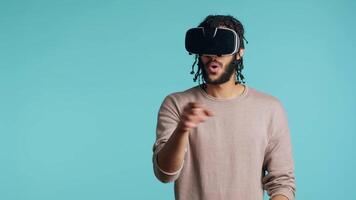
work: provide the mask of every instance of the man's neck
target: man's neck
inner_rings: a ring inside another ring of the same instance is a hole
[[[230,79],[228,82],[221,84],[213,85],[215,84],[206,84],[206,93],[218,99],[230,99],[238,96],[242,94],[245,88],[245,86],[240,84],[235,84],[235,80],[234,79]]]

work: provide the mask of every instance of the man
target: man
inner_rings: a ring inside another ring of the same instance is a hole
[[[194,80],[201,78],[203,83],[181,92],[172,93],[165,98],[159,110],[157,124],[156,141],[153,146],[153,166],[156,177],[161,181],[165,183],[174,181],[175,197],[180,200],[262,200],[265,189],[272,200],[294,200],[296,191],[291,142],[286,113],[280,101],[275,97],[257,90],[244,84],[242,75],[244,47],[244,28],[240,22],[231,16],[215,15],[210,15],[196,28],[186,34],[186,47],[189,52],[195,54],[198,61],[198,70],[195,74]],[[227,38],[232,38],[230,42],[226,43]],[[232,43],[231,48],[224,48]],[[225,46],[216,46],[216,44],[224,44]],[[209,43],[209,47],[203,46]]]

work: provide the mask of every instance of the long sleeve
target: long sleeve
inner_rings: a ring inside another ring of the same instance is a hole
[[[174,102],[172,96],[168,95],[164,100],[159,110],[157,119],[156,136],[156,141],[153,146],[153,154],[152,158],[154,173],[157,178],[162,182],[166,183],[175,181],[179,176],[184,164],[184,159],[181,168],[175,172],[171,173],[166,172],[161,169],[160,168],[157,161],[157,154],[164,146],[176,128],[179,121],[178,106]]]
[[[278,99],[277,102],[273,107],[271,120],[269,128],[270,137],[268,143],[265,153],[264,162],[264,168],[268,173],[262,178],[263,187],[271,198],[276,195],[279,194],[286,196],[290,200],[294,200],[295,196],[296,188],[294,172],[294,162],[292,152],[292,147],[290,133],[288,125],[287,116],[285,111],[282,105]]]

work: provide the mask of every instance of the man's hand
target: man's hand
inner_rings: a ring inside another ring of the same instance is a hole
[[[204,122],[207,118],[212,116],[214,115],[212,111],[206,108],[201,104],[196,102],[189,102],[184,108],[181,117],[181,119],[178,125],[178,129],[184,132],[188,132],[192,129],[198,126],[199,123]]]

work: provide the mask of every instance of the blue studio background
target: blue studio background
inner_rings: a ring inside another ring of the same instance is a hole
[[[296,172],[297,200],[318,199],[322,200],[343,199],[356,199],[354,188],[356,161],[355,141],[356,137],[356,82],[355,78],[356,26],[356,2],[351,0],[249,1],[167,1],[77,0],[50,1],[0,0],[0,200],[145,199],[173,199],[173,184],[163,184],[154,177],[152,166],[152,146],[154,142],[157,111],[164,97],[171,92],[184,90],[195,85],[190,74],[193,57],[186,53],[184,47],[184,36],[187,29],[195,26],[209,14],[230,14],[241,20],[246,30],[245,38],[250,42],[246,45],[244,74],[248,85],[278,97],[283,103],[287,111],[291,132]]]

